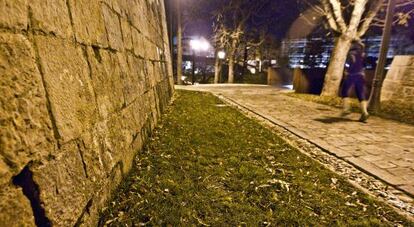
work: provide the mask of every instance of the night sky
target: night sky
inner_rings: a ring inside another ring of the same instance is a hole
[[[185,32],[185,35],[190,36],[202,36],[208,38],[212,35],[212,27],[214,20],[213,13],[218,7],[226,1],[207,1],[209,3],[200,4],[206,1],[200,0],[179,0],[183,3],[182,5],[183,11],[193,11],[197,16],[188,16],[192,19],[187,21]],[[272,26],[269,26],[269,33],[278,39],[283,39],[288,31],[292,23],[297,19],[300,14],[300,10],[296,0],[276,0],[272,2],[272,6],[278,8],[272,10]],[[171,15],[171,11],[175,12],[175,8],[172,3],[176,0],[166,0],[166,5],[167,15]],[[174,17],[169,17],[169,23],[172,18],[174,26],[176,22]],[[262,20],[269,20],[268,16],[264,16]],[[270,12],[262,12],[264,13],[269,13]]]
[[[278,40],[282,40],[286,38],[303,38],[315,30],[319,30],[317,35],[322,36],[328,34],[330,30],[324,29],[323,22],[323,18],[319,15],[313,15],[312,12],[307,11],[306,7],[297,0],[275,0],[271,3],[273,8],[270,12],[272,13],[271,22],[269,27],[268,34],[272,36]],[[226,0],[180,0],[182,4],[182,12],[191,12],[192,15],[187,15],[182,19],[186,21],[184,36],[202,36],[208,39],[212,37],[213,12],[226,3]],[[393,34],[397,35],[403,34],[414,43],[414,15],[407,26],[393,26]],[[166,4],[167,16],[169,20],[170,29],[173,29],[173,35],[177,29],[175,27],[176,19],[174,14],[176,10],[173,4],[176,0],[165,0]],[[367,36],[374,35],[381,35],[382,29],[377,27],[373,27],[367,32]],[[269,17],[265,16],[262,20],[269,20]],[[315,24],[310,24],[310,20]]]

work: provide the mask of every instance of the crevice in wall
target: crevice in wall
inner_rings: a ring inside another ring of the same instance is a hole
[[[88,68],[88,74],[91,81],[92,83],[93,79],[93,74],[92,76],[93,71],[92,66],[89,60],[87,50],[87,46],[85,45],[81,45],[82,51],[83,56],[86,62],[87,62]],[[98,113],[99,116],[101,116],[99,107],[98,102],[98,100],[97,95],[93,86],[92,85],[91,89],[94,97],[96,109]],[[94,52],[96,55],[95,50],[96,48],[99,54],[99,47],[95,46],[92,46]],[[102,62],[101,56],[100,53],[99,56]],[[99,62],[99,59],[98,60]]]
[[[91,198],[86,205],[81,214],[80,217],[79,217],[74,225],[74,227],[78,227],[82,225],[83,224],[83,220],[85,215],[86,214],[90,215],[90,210],[93,204],[93,198]]]
[[[88,177],[89,179],[88,170],[87,172],[87,167],[86,163],[84,159],[83,149],[79,143],[78,141],[77,144],[77,145],[80,157],[82,162],[84,173],[87,179]]]
[[[52,226],[51,222],[46,215],[44,208],[42,206],[42,202],[40,198],[40,192],[39,187],[33,179],[33,174],[28,165],[26,165],[20,173],[12,178],[13,184],[22,188],[23,194],[29,199],[32,209],[35,221],[36,226],[47,227]]]
[[[73,35],[73,37],[76,43],[75,27],[74,26],[73,16],[69,0],[66,0],[66,4],[68,12],[69,18],[71,24]]]
[[[100,49],[99,51],[100,48],[96,46],[92,46],[92,47],[94,54],[95,58],[97,59],[99,63],[102,63],[102,57],[100,53]]]

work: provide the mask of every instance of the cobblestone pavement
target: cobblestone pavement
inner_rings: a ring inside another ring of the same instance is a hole
[[[339,118],[339,110],[335,108],[286,96],[283,93],[288,91],[273,87],[260,85],[201,85],[197,86],[178,86],[179,89],[206,91],[223,96],[285,128],[295,134],[311,142],[332,154],[352,164],[358,168],[413,196],[414,196],[414,126],[372,116],[366,124],[358,122],[359,114],[353,113],[347,119]]]

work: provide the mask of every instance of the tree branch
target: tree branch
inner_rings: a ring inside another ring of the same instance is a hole
[[[369,28],[372,22],[376,16],[382,6],[382,4],[383,0],[376,0],[376,1],[371,7],[364,20],[359,29],[357,33],[357,36],[360,37],[364,35]]]
[[[339,28],[334,18],[333,17],[333,13],[329,2],[327,1],[329,0],[322,0],[322,2],[324,9],[324,14],[328,22],[328,23],[331,28],[332,29],[337,32],[340,32]]]
[[[334,17],[339,29],[342,33],[346,32],[347,28],[347,26],[345,22],[342,14],[341,3],[339,0],[329,0],[330,4],[332,5],[333,13]]]

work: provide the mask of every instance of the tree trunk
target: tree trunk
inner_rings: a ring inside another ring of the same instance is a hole
[[[220,59],[217,54],[218,52],[216,51],[215,67],[214,84],[218,84],[220,79],[221,65]]]
[[[177,1],[177,67],[177,83],[178,85],[182,85],[182,58],[183,54],[182,39],[182,29],[181,12],[180,1]]]
[[[242,79],[241,77],[242,83],[246,72],[247,67],[248,51],[247,43],[244,49],[243,63],[242,70],[242,75],[241,73]]]
[[[342,78],[347,55],[350,49],[351,45],[352,39],[343,35],[337,39],[335,43],[334,49],[332,54],[325,78],[322,92],[321,96],[337,96],[340,84]]]
[[[230,52],[229,55],[229,61],[228,78],[228,83],[234,83],[234,75],[235,59],[235,55],[238,41],[235,39],[233,39]]]

